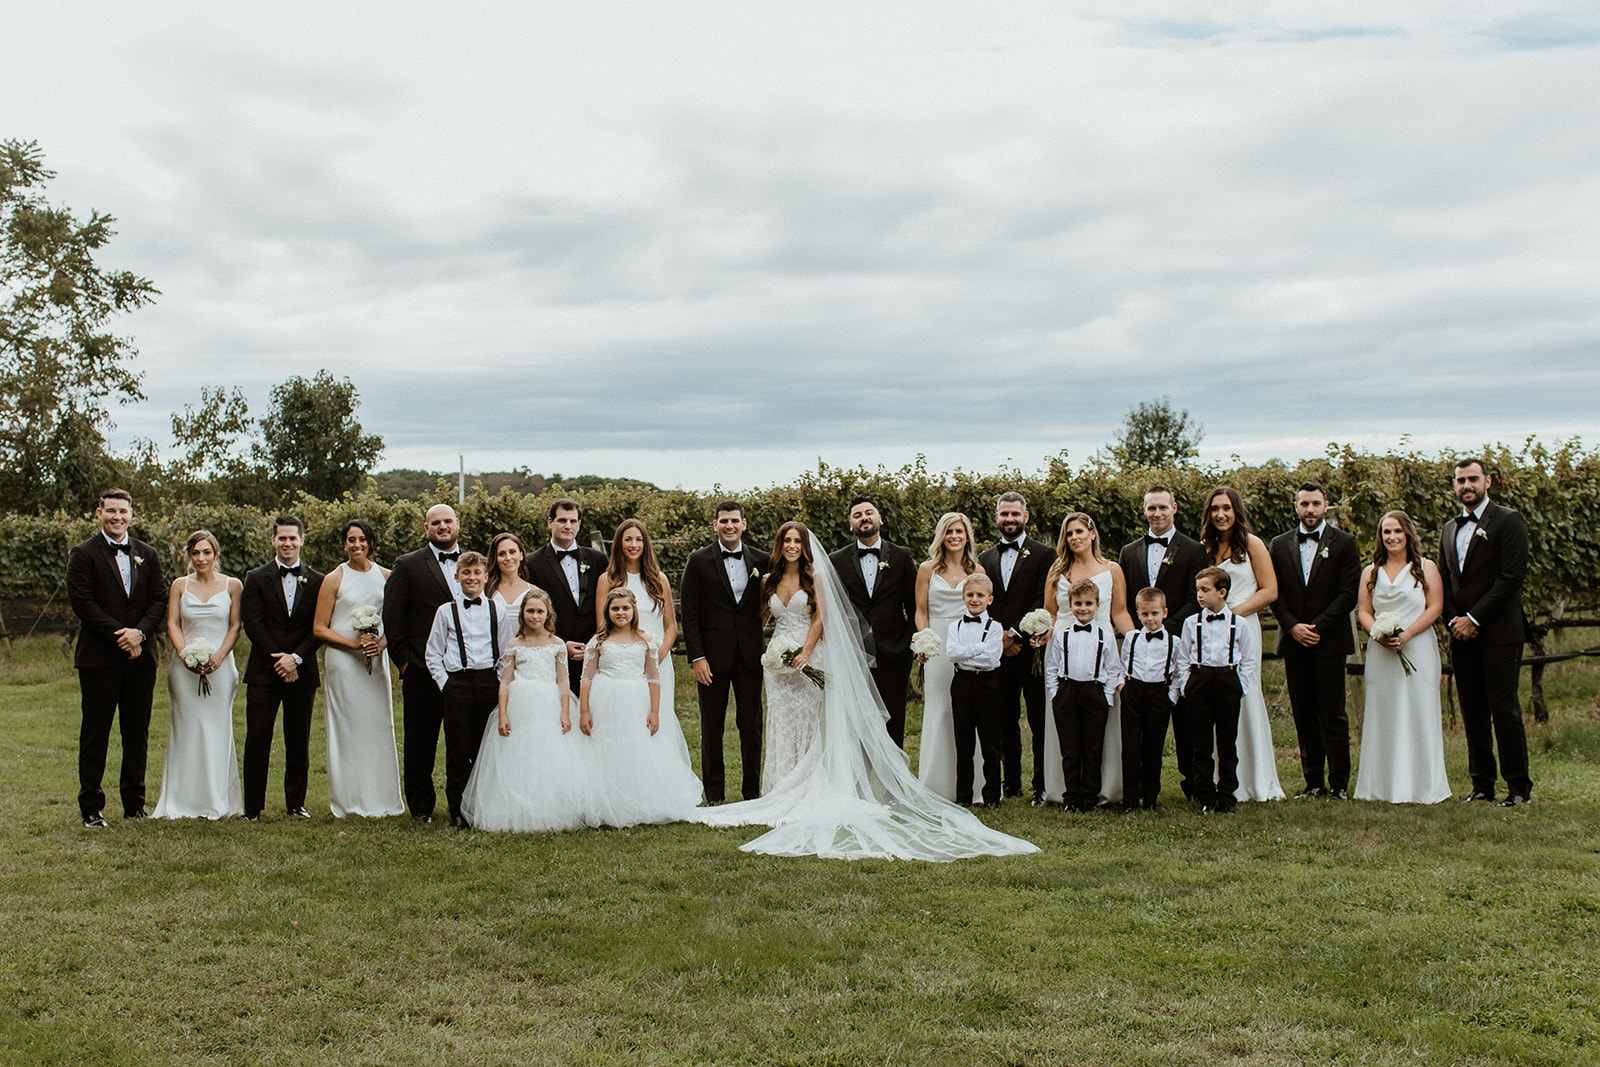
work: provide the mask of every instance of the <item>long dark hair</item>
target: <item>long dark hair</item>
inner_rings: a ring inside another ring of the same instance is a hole
[[[1202,542],[1206,550],[1208,561],[1217,559],[1218,550],[1226,546],[1228,559],[1235,563],[1246,562],[1249,557],[1249,539],[1252,532],[1247,510],[1239,492],[1231,486],[1220,486],[1213,489],[1208,495],[1202,509]],[[1228,532],[1225,543],[1222,532],[1211,523],[1210,514],[1211,504],[1219,496],[1226,496],[1230,501],[1234,514],[1234,524]]]
[[[773,550],[769,559],[770,569],[763,580],[761,588],[762,597],[761,611],[764,622],[770,617],[770,602],[786,570],[786,563],[781,554],[786,533],[792,529],[800,534],[801,554],[798,565],[800,587],[806,593],[810,610],[814,616],[816,609],[816,596],[813,570],[814,559],[810,545],[810,531],[799,521],[789,521],[781,525],[776,532]]]
[[[487,554],[489,575],[485,585],[485,594],[491,594],[502,584],[501,571],[497,557],[498,549],[503,542],[508,540],[516,544],[523,557],[517,571],[518,577],[531,584],[526,549],[519,537],[509,532],[502,532],[495,535],[490,542]]]
[[[622,546],[622,539],[625,532],[631,529],[637,529],[643,538],[644,544],[639,562],[641,579],[657,610],[664,614],[668,607],[666,600],[670,586],[659,566],[647,528],[643,522],[633,517],[622,521],[615,529],[605,576],[612,588],[626,587],[627,581],[627,559]]]
[[[1383,514],[1378,525],[1373,554],[1374,569],[1366,585],[1369,593],[1375,588],[1378,570],[1386,565],[1390,556],[1382,537],[1383,524],[1392,518],[1397,522],[1405,536],[1405,549],[1411,572],[1419,587],[1426,591],[1427,586],[1422,561],[1422,545],[1414,524],[1405,511],[1393,510]]]

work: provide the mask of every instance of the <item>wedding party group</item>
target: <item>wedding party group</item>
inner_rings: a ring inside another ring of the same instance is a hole
[[[1157,809],[1169,724],[1183,795],[1209,812],[1283,796],[1261,686],[1261,609],[1274,610],[1305,782],[1298,796],[1433,803],[1451,796],[1443,761],[1437,621],[1446,622],[1469,752],[1470,800],[1522,804],[1532,795],[1517,687],[1528,532],[1516,511],[1491,503],[1485,464],[1464,458],[1453,475],[1461,512],[1445,524],[1437,561],[1425,558],[1413,521],[1399,510],[1384,515],[1365,571],[1354,538],[1327,522],[1327,492],[1309,481],[1295,495],[1297,527],[1264,544],[1237,490],[1217,487],[1203,505],[1198,540],[1178,532],[1174,493],[1155,485],[1143,496],[1148,533],[1108,560],[1092,516],[1077,511],[1064,519],[1054,547],[1029,536],[1027,500],[1006,492],[995,501],[999,543],[979,554],[969,517],[942,515],[924,560],[886,538],[876,501],[865,495],[849,502],[850,543],[829,554],[802,522],[783,523],[769,551],[746,543],[744,509],[732,499],[716,506],[713,543],[690,554],[675,595],[643,522],[629,518],[613,532],[609,554],[579,545],[580,503],[561,498],[548,507],[549,541],[530,553],[514,533],[495,534],[483,553],[461,549],[456,511],[441,503],[425,514],[425,546],[380,566],[373,528],[357,518],[340,530],[345,560],[325,575],[301,561],[305,525],[292,514],[274,520],[271,562],[238,578],[224,574],[217,538],[201,529],[186,539],[187,573],[167,585],[158,550],[129,536],[134,504],[125,490],[106,490],[95,512],[101,531],[70,551],[66,585],[81,628],[75,657],[82,695],[79,805],[85,827],[105,827],[103,779],[113,721],[123,740],[119,792],[125,818],[261,818],[281,718],[285,811],[304,818],[315,690],[324,688],[328,800],[334,816],[435,818],[438,745],[443,737],[445,810],[454,828],[527,832],[682,821],[771,828],[741,848],[772,854],[941,860],[1037,851],[1034,845],[986,826],[973,811],[1013,796],[1071,811]],[[161,635],[171,641],[170,722],[160,796],[152,813],[145,808],[147,738]],[[1369,634],[1361,753],[1353,789],[1344,673],[1355,647],[1351,613]],[[675,707],[674,660],[681,619],[684,658],[697,686],[701,753],[697,777]],[[242,780],[233,735],[234,645],[248,636]],[[921,663],[923,706],[918,768],[913,774],[903,747],[913,671]],[[739,802],[726,803],[725,726],[731,698],[740,753]],[[399,678],[404,767],[394,727],[391,661]],[[1021,719],[1031,733],[1032,778],[1024,790]]]

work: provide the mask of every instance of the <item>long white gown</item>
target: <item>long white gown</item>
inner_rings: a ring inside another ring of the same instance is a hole
[[[1258,613],[1241,618],[1254,634],[1257,659],[1254,681],[1242,698],[1237,743],[1239,785],[1235,791],[1235,798],[1240,801],[1259,801],[1283,799],[1285,795],[1278,778],[1273,740],[1262,688],[1260,662],[1261,628]],[[1225,604],[1231,609],[1256,593],[1259,588],[1249,558],[1242,562],[1227,560],[1218,565],[1230,575],[1231,585]]]
[[[507,652],[515,667],[507,689],[507,716],[511,729],[507,737],[499,734],[498,714],[490,715],[462,801],[462,813],[475,829],[517,832],[544,832],[603,825],[596,743],[579,731],[577,698],[569,701],[570,730],[563,733],[560,722],[561,696],[569,694],[565,642],[556,641],[539,647],[515,646]]]
[[[373,659],[370,674],[365,654],[328,645],[324,655],[323,683],[327,744],[327,767],[330,810],[337,817],[359,816],[376,817],[404,814],[405,809],[401,792],[388,655],[385,651]],[[330,618],[330,629],[351,639],[359,635],[351,618],[358,607],[367,606],[382,611],[385,577],[375,564],[363,573],[342,562],[338,569],[342,575]]]
[[[862,623],[821,546],[812,535],[819,606],[825,622],[820,646],[828,664],[818,738],[794,769],[766,795],[753,800],[698,810],[694,817],[711,826],[762,824],[773,828],[740,849],[772,855],[948,861],[981,855],[1013,855],[1039,851],[1033,844],[985,826],[971,811],[943,799],[919,782],[884,726],[889,715],[868,672]]]
[[[1109,707],[1103,746],[1100,799],[1106,804],[1120,804],[1123,795],[1119,695]],[[1054,803],[1062,803],[1064,790],[1064,772],[1058,735],[1051,706],[1055,692],[1047,692],[1045,722],[1045,798]],[[1064,575],[1057,578],[1056,593],[1058,612],[1050,639],[1059,641],[1061,633],[1076,621],[1070,610],[1068,593],[1071,583]],[[1094,619],[1111,629],[1111,597],[1113,586],[1112,574],[1109,569],[1091,577],[1099,590],[1099,606]]]
[[[675,679],[674,658],[669,650],[664,658],[659,658],[659,650],[665,634],[663,609],[658,609],[646,589],[641,574],[628,573],[625,587],[634,593],[638,607],[638,627],[656,640],[658,660],[657,669],[661,690],[660,705],[663,715],[672,713],[675,724]],[[669,600],[664,606],[666,611],[673,610]]]
[[[801,672],[776,673],[763,670],[766,698],[765,745],[762,774],[763,792],[768,792],[797,765],[816,738],[823,691]],[[786,606],[775,593],[769,597],[769,612],[774,624],[773,641],[786,637],[804,644],[812,621],[812,602],[804,589],[795,592]],[[819,670],[827,669],[822,657],[814,652],[810,662]]]
[[[203,818],[212,820],[243,814],[239,767],[233,732],[233,702],[240,678],[231,653],[218,670],[208,676],[210,695],[200,695],[201,679],[174,656],[168,672],[171,710],[160,797],[153,812],[153,818]],[[231,594],[226,588],[204,602],[186,589],[180,596],[180,625],[186,644],[202,638],[219,648],[228,633],[232,604]]]
[[[1437,639],[1431,627],[1408,642],[1403,652],[1415,669],[1408,677],[1398,654],[1373,641],[1367,645],[1364,680],[1365,698],[1360,755],[1353,797],[1399,803],[1438,803],[1452,796],[1444,765],[1440,692],[1441,664]],[[1379,566],[1372,595],[1374,613],[1395,612],[1408,627],[1426,608],[1426,594],[1407,566],[1394,581]]]
[[[918,779],[945,800],[956,800],[956,754],[951,692],[954,670],[952,662],[942,652],[929,658],[923,667],[924,706],[919,747]],[[929,577],[929,628],[939,637],[940,649],[944,649],[949,626],[966,613],[962,599],[965,579],[952,586],[937,571]],[[981,750],[974,748],[973,796],[981,799],[984,782]]]
[[[703,791],[701,781],[694,775],[682,730],[667,701],[660,703],[657,733],[649,734],[650,687],[659,680],[655,650],[643,641],[624,643],[591,639],[586,648],[582,679],[590,690],[589,704],[604,807],[604,823],[618,827],[693,819]]]

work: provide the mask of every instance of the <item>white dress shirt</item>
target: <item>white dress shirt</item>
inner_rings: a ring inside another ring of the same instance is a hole
[[[113,553],[121,580],[126,594],[131,595],[132,573],[132,559],[131,540],[126,534],[122,541],[114,541],[102,531],[102,536],[106,537],[107,543],[114,546],[119,545],[129,545],[129,551],[125,552],[118,551]]]
[[[750,562],[742,555],[738,558],[723,556],[721,558],[731,586],[734,598],[736,603],[742,601],[750,578]],[[719,540],[716,547],[718,552],[744,552],[742,542],[731,549],[726,549]]]
[[[434,545],[430,545],[430,549],[434,554],[437,562],[453,594],[459,596],[460,592],[459,585],[456,578],[457,560],[440,558],[445,551],[459,555],[459,545],[447,550],[441,549]]]
[[[1022,534],[1014,541],[1001,540],[997,546],[1000,569],[1000,584],[1003,589],[1009,589],[1012,575],[1024,549],[1026,538],[1026,534]],[[1016,545],[1015,550],[1005,549],[1007,544]]]
[[[957,669],[972,672],[988,672],[998,668],[1002,660],[1004,628],[991,620],[986,610],[972,621],[974,617],[964,614],[949,625],[946,642],[946,655]]]
[[[1458,521],[1455,540],[1458,571],[1463,567],[1470,547],[1471,539],[1476,531],[1481,528],[1481,518],[1489,499],[1485,497],[1476,508],[1470,512],[1478,521],[1471,523],[1462,523]],[[1463,517],[1468,512],[1462,512]]]
[[[275,557],[275,565],[280,568],[279,572],[281,585],[287,610],[291,615],[295,607],[301,583],[302,575],[284,572],[281,568],[289,567],[302,566],[299,559],[286,564]]]
[[[480,595],[478,604],[468,605],[462,596],[440,605],[436,612],[425,648],[425,661],[430,674],[441,690],[448,680],[449,673],[466,669],[501,669],[494,656],[495,636],[491,636],[491,613],[496,625],[499,649],[503,655],[511,639],[514,620],[494,608],[492,596]],[[461,628],[459,641],[455,625],[456,614],[459,614]],[[464,642],[467,663],[462,664],[461,649]]]
[[[1302,569],[1303,581],[1309,581],[1309,576],[1317,553],[1323,545],[1321,539],[1326,536],[1327,523],[1325,519],[1314,530],[1306,531],[1303,526],[1297,527],[1297,540],[1300,534],[1316,533],[1317,539],[1300,539],[1298,545]]]
[[[1108,705],[1114,698],[1118,687],[1123,681],[1123,669],[1115,637],[1107,626],[1097,620],[1082,625],[1074,619],[1065,631],[1052,634],[1046,647],[1045,664],[1045,687],[1051,698],[1064,680],[1102,682]]]
[[[1126,679],[1148,683],[1172,685],[1177,666],[1179,638],[1167,631],[1164,626],[1152,631],[1143,629],[1132,631],[1124,636],[1122,660]],[[1169,699],[1176,701],[1176,692],[1169,692]]]
[[[1237,670],[1242,693],[1248,691],[1259,670],[1259,654],[1254,628],[1243,623],[1225,606],[1218,612],[1201,611],[1185,619],[1177,659],[1176,689],[1180,694],[1185,689],[1193,666],[1232,667]]]
[[[875,548],[879,550],[877,555],[858,555],[858,563],[869,598],[874,591],[876,578],[881,562],[881,554],[883,543],[881,537],[871,545],[858,539],[857,548]]]
[[[1156,537],[1163,537],[1167,539],[1167,545],[1147,543],[1146,546],[1148,586],[1154,586],[1158,576],[1161,564],[1170,548],[1171,542],[1176,533],[1176,528],[1172,527],[1163,535],[1156,535],[1153,530],[1147,529],[1147,536]]]
[[[580,603],[580,571],[578,557],[576,554],[558,557],[558,565],[566,579],[572,599],[574,603]],[[577,548],[576,542],[564,549],[551,541],[550,545],[552,552],[575,552]]]

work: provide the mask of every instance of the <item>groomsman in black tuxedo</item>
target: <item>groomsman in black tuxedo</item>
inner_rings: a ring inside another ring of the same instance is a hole
[[[915,632],[915,591],[917,566],[908,550],[881,537],[882,518],[873,498],[859,495],[849,503],[848,522],[857,543],[830,554],[830,560],[863,622],[866,649],[874,682],[889,714],[886,727],[896,745],[904,747],[905,707],[913,659],[909,644]]]
[[[1042,608],[1048,572],[1056,557],[1052,547],[1026,536],[1029,513],[1025,498],[1017,492],[1004,492],[996,500],[996,523],[1002,537],[996,546],[980,556],[979,563],[994,583],[994,599],[989,608],[990,617],[1004,627],[1002,661],[997,671],[1000,693],[1000,730],[1004,795],[1013,796],[1021,794],[1021,741],[1020,720],[1024,704],[1032,737],[1033,761],[1032,794],[1035,806],[1043,804],[1045,698],[1042,671],[1034,673],[1035,648],[1017,628],[1024,614]]]
[[[274,560],[245,574],[240,612],[244,630],[252,645],[244,676],[246,687],[246,736],[243,760],[243,805],[246,819],[257,820],[264,806],[271,747],[280,707],[283,713],[285,756],[284,783],[286,810],[292,816],[310,818],[305,806],[309,769],[309,738],[312,710],[319,677],[316,656],[317,641],[312,632],[317,597],[323,576],[300,561],[304,524],[294,515],[280,515],[274,520]]]
[[[437,797],[433,776],[444,713],[444,697],[426,667],[426,644],[438,607],[460,596],[454,573],[461,553],[458,543],[459,521],[452,507],[440,503],[429,510],[424,520],[428,545],[396,558],[385,587],[383,618],[390,656],[400,673],[403,705],[404,793],[412,818],[431,823]]]
[[[557,636],[567,643],[569,682],[574,696],[579,692],[584,648],[597,630],[595,592],[599,578],[607,567],[607,558],[603,553],[576,544],[581,522],[581,507],[575,500],[563,498],[552,503],[546,516],[551,540],[528,559],[531,581],[550,595],[555,609]]]
[[[1452,669],[1460,696],[1461,716],[1468,743],[1468,761],[1472,787],[1467,802],[1493,801],[1497,774],[1495,751],[1498,742],[1500,770],[1508,789],[1502,807],[1516,807],[1531,800],[1531,781],[1525,732],[1517,693],[1521,650],[1525,637],[1521,596],[1529,550],[1529,536],[1521,514],[1489,500],[1491,479],[1481,459],[1467,458],[1456,461],[1453,485],[1464,511],[1445,524],[1441,534],[1440,567],[1444,590],[1443,618],[1449,626]]]
[[[1298,738],[1305,786],[1298,798],[1327,796],[1347,800],[1350,769],[1349,733],[1345,693],[1345,664],[1355,645],[1349,614],[1356,607],[1361,564],[1359,547],[1352,536],[1326,523],[1327,497],[1321,484],[1309,481],[1301,484],[1294,500],[1299,527],[1275,537],[1269,549],[1278,585],[1278,598],[1272,607],[1279,624],[1278,651],[1284,662],[1287,687]]]
[[[1118,562],[1125,576],[1126,604],[1130,618],[1138,619],[1137,594],[1144,588],[1157,588],[1165,595],[1168,612],[1165,626],[1174,639],[1181,636],[1184,619],[1198,612],[1195,577],[1210,564],[1202,544],[1175,529],[1175,493],[1165,485],[1152,485],[1143,495],[1143,508],[1148,526],[1146,535],[1121,548]],[[1209,741],[1200,746],[1184,701],[1180,697],[1172,711],[1174,746],[1184,794],[1192,799],[1212,790],[1212,748]]]
[[[159,631],[165,620],[167,588],[159,558],[153,547],[129,536],[133,504],[127,490],[105,489],[94,512],[102,530],[73,548],[68,557],[66,580],[69,602],[81,625],[74,658],[80,681],[81,715],[78,798],[84,827],[104,828],[102,783],[111,728],[119,713],[123,753],[118,782],[125,818],[144,818],[147,736],[157,668]]]
[[[763,639],[760,582],[768,566],[768,554],[741,543],[746,524],[740,503],[726,500],[717,506],[714,523],[718,543],[694,551],[688,558],[680,588],[683,631],[691,668],[697,683],[701,720],[702,776],[707,802],[720,803],[725,797],[725,767],[722,741],[729,690],[733,691],[742,762],[742,795],[746,800],[759,797],[763,728],[761,700]]]

